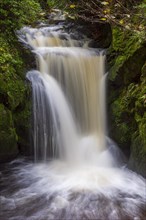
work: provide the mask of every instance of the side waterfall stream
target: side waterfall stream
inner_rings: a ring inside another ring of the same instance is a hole
[[[133,172],[127,169],[122,162],[122,156],[113,141],[107,137],[105,103],[105,84],[106,78],[105,69],[105,55],[103,51],[97,49],[89,48],[87,42],[75,39],[63,31],[62,26],[53,26],[55,27],[31,28],[23,28],[21,31],[21,39],[25,44],[29,46],[36,57],[38,69],[27,72],[27,77],[31,83],[32,87],[33,109],[33,123],[32,127],[33,133],[33,140],[35,163],[25,159],[17,159],[8,164],[4,164],[0,171],[1,178],[0,183],[1,194],[0,197],[0,220],[59,220],[63,219],[70,220],[92,219],[105,220],[140,220],[145,218],[146,212],[146,184],[145,179]]]

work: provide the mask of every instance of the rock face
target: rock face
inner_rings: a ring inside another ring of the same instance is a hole
[[[110,136],[118,143],[120,147],[129,157],[129,167],[134,170],[146,177],[146,169],[145,171],[146,163],[146,105],[146,42],[137,36],[135,36],[129,32],[124,32],[117,28],[113,30],[113,41],[112,46],[110,49],[109,63],[111,65],[109,77],[109,97],[110,132]]]
[[[77,39],[83,38],[83,36],[86,36],[89,40],[90,38],[89,47],[94,48],[103,48],[101,49],[107,48],[110,46],[112,39],[112,32],[110,24],[106,23],[97,23],[99,22],[92,23],[79,20],[70,22],[68,20],[68,24],[66,29],[69,33],[73,33],[76,37],[77,35]]]

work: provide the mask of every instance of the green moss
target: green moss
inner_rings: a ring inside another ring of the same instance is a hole
[[[1,21],[1,26],[2,30],[8,33],[10,30],[12,31],[20,29],[20,27],[24,24],[29,24],[35,22],[38,18],[38,14],[41,13],[41,9],[39,4],[37,1],[33,0],[18,0],[20,1],[14,0],[5,0],[7,1],[3,1],[0,3]]]
[[[24,100],[23,103],[20,107],[21,109],[18,108],[13,114],[14,123],[17,135],[18,135],[18,139],[17,142],[19,146],[19,149],[21,153],[27,155],[29,154],[31,149],[30,148],[29,143],[30,145],[30,131],[31,127],[30,123],[31,113],[31,103],[30,99],[31,95],[30,94],[30,90],[29,90],[26,92],[28,93],[25,98],[25,102]],[[27,88],[29,89],[29,87]]]
[[[129,163],[129,167],[139,173],[145,177],[146,177],[146,168],[145,170],[146,166],[146,143],[142,137],[140,136],[142,135],[137,135],[135,134],[133,138],[132,144],[131,147],[131,153]],[[146,133],[146,130],[145,131]]]
[[[19,55],[17,50],[8,44],[8,43],[4,38],[0,37],[0,85],[0,99],[3,103],[5,105],[12,111],[24,101],[25,97],[26,87],[23,80],[23,74],[22,76],[23,67],[23,63],[22,59]]]
[[[110,50],[110,54],[112,58],[112,59],[110,63],[111,67],[110,72],[110,77],[109,77],[111,81],[115,81],[117,76],[117,80],[119,80],[119,75],[125,75],[120,78],[120,79],[123,78],[122,83],[125,81],[126,82],[128,76],[126,75],[129,75],[129,71],[126,70],[129,68],[129,64],[127,68],[127,61],[130,62],[129,61],[133,63],[133,67],[132,70],[134,69],[135,71],[135,60],[138,67],[139,62],[138,64],[137,60],[132,59],[135,57],[135,53],[138,53],[138,49],[139,49],[142,47],[144,40],[140,38],[139,37],[139,36],[130,31],[126,31],[118,27],[114,27],[113,30],[113,39],[112,44]],[[141,61],[140,64],[141,66]]]
[[[134,131],[136,125],[135,124],[135,120],[132,120],[133,110],[131,107],[132,97],[130,100],[128,96],[126,96],[126,91],[123,91],[123,92],[119,98],[114,101],[111,105],[112,119],[112,133],[111,135],[114,140],[118,143],[121,148],[129,147],[131,140],[131,135]]]
[[[141,71],[142,73],[141,77],[144,78],[142,77],[146,77],[146,62],[143,66]]]
[[[10,111],[3,106],[5,105],[0,104],[0,117],[1,115],[0,126],[0,159],[1,161],[2,156],[7,159],[10,156],[16,156],[18,152],[17,145],[17,139],[18,139],[15,128],[13,122],[13,120],[12,115]]]
[[[145,160],[146,156],[146,92],[146,42],[135,34],[131,35],[131,31],[123,33],[121,29],[116,28],[113,32],[113,42],[112,46],[111,51],[112,62],[110,62],[111,67],[109,80],[110,80],[111,97],[110,99],[111,121],[112,126],[111,129],[111,135],[114,140],[116,140],[119,145],[122,149],[130,149],[130,157],[129,166],[134,169],[142,175],[146,176],[146,172],[144,168],[146,164]]]
[[[113,37],[112,46],[112,50],[116,51],[120,54],[123,53],[129,57],[132,54],[139,48],[141,44],[141,39],[140,41],[139,36],[136,35],[132,32],[128,30],[123,29],[118,27],[114,27],[113,30]]]
[[[6,0],[1,2],[0,3],[0,9],[1,17],[0,28],[2,31],[0,37],[0,108],[2,119],[2,124],[0,124],[0,160],[7,155],[14,154],[18,153],[17,144],[21,147],[21,142],[23,142],[23,145],[28,145],[28,141],[26,128],[29,128],[30,108],[28,108],[30,100],[29,99],[30,95],[28,86],[25,82],[26,67],[31,66],[31,60],[27,53],[23,54],[24,49],[23,48],[18,41],[15,31],[20,29],[22,26],[27,25],[33,24],[37,21],[39,16],[42,11],[38,0]]]
[[[113,64],[111,71],[110,69],[111,73],[110,76],[110,80],[114,81],[117,75],[118,70],[120,69],[126,59],[126,56],[118,56],[116,60],[115,61],[114,66]]]

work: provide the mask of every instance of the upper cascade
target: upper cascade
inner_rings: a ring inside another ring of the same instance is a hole
[[[77,38],[78,37],[73,34],[69,34],[67,33],[63,30],[63,26],[59,25],[58,26],[48,27],[43,27],[38,29],[36,28],[30,28],[26,27],[22,28],[20,32],[19,33],[19,37],[21,41],[25,43],[30,45],[32,48],[43,47],[79,47],[88,48],[88,44],[90,40],[85,37],[82,39],[81,40]]]

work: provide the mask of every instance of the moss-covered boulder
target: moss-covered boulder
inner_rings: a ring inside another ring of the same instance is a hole
[[[122,150],[130,157],[129,162],[129,167],[146,177],[146,134],[146,71],[146,43],[144,39],[140,39],[139,36],[135,35],[129,31],[125,32],[121,29],[117,28],[113,32],[113,41],[111,49],[110,47],[109,65],[111,66],[110,70],[109,79],[109,95],[110,135],[119,145]]]

